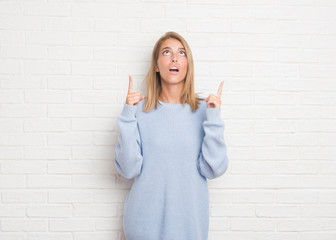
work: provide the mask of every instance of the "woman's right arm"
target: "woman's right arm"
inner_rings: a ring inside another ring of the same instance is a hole
[[[118,118],[117,121],[120,132],[115,150],[115,162],[117,170],[121,175],[127,179],[130,179],[139,175],[141,171],[143,161],[141,140],[139,132],[138,122],[135,116],[137,105],[129,105],[125,103],[121,114]]]
[[[128,92],[121,115],[118,117],[117,121],[120,132],[115,150],[115,162],[117,170],[121,175],[127,179],[130,179],[139,175],[141,171],[143,161],[141,140],[139,130],[138,124],[136,116],[137,104],[145,97],[139,93],[141,92],[133,92],[133,81],[131,76],[129,76],[129,83]]]

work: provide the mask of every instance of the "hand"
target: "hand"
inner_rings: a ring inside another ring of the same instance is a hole
[[[215,108],[219,109],[221,106],[221,99],[222,89],[224,81],[221,81],[217,94],[217,96],[213,94],[210,94],[205,100],[207,103],[207,108]]]
[[[131,105],[137,105],[143,98],[144,100],[144,95],[141,95],[140,92],[132,92],[133,90],[133,81],[131,76],[129,74],[129,82],[128,93],[126,99],[126,104]]]

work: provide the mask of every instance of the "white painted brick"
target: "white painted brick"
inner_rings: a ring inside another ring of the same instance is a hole
[[[52,77],[48,77],[48,87],[49,89],[53,89],[72,90],[77,89],[81,90],[86,89],[92,89],[93,86],[91,77],[85,76],[63,76],[61,77],[56,76]]]
[[[92,190],[80,189],[53,189],[49,191],[48,192],[48,202],[53,203],[88,203],[93,202],[94,197],[93,192]]]
[[[265,217],[284,218],[294,218],[299,216],[299,212],[300,212],[298,207],[293,205],[265,205],[261,206],[256,206],[255,213],[257,217]]]
[[[76,147],[72,147],[72,159],[76,160],[77,159],[95,160],[100,159],[98,160],[105,159],[111,159],[112,154],[113,156],[114,151],[111,146],[97,146],[93,148],[91,147],[80,147],[74,146]]]
[[[32,88],[36,89],[42,88],[42,89],[46,87],[45,81],[46,77],[44,76],[22,76],[6,75],[1,78],[0,83],[2,87],[2,89],[32,89]]]
[[[73,240],[72,233],[54,233],[48,232],[46,233],[28,233],[27,236],[26,240]]]
[[[241,190],[233,191],[232,196],[232,202],[235,203],[247,203],[245,204],[254,203],[271,203],[275,202],[275,195],[274,190],[268,190],[264,189],[260,190],[256,189],[251,189],[249,190]]]
[[[113,120],[105,119],[97,119],[91,120],[93,119],[73,119],[71,128],[74,131],[89,131],[93,130],[98,131],[111,131],[116,130]]]
[[[53,104],[48,106],[48,117],[55,118],[61,118],[76,117],[74,118],[83,117],[91,117],[92,115],[92,106],[83,104],[71,104],[57,105]]]
[[[25,33],[23,32],[7,30],[2,30],[1,33],[0,44],[24,44],[25,40]],[[4,8],[0,8],[2,10],[7,10]]]
[[[77,75],[84,75],[88,76],[95,75],[115,75],[116,71],[116,64],[108,62],[72,62],[71,66],[71,70],[72,74]]]
[[[44,25],[43,17],[14,15],[13,16],[9,15],[2,15],[0,18],[0,28],[10,30],[8,29],[15,30],[30,30],[34,31],[43,29]]]
[[[296,125],[294,121],[286,120],[259,120],[255,121],[255,132],[260,133],[284,133],[279,136],[281,136],[287,133],[291,133],[295,132],[296,128]]]
[[[69,74],[70,72],[70,65],[68,62],[64,61],[58,61],[38,60],[29,60],[31,61],[26,61],[24,64],[24,71],[28,74],[54,74],[58,75],[63,74]]]
[[[102,4],[84,3],[80,3],[82,4],[77,4],[73,6],[71,6],[71,16],[80,17],[95,17],[110,18],[114,16],[116,16],[117,10],[116,5],[114,4],[110,4],[106,3]]]
[[[118,218],[102,218],[101,220],[97,220],[96,223],[96,229],[100,231],[115,230],[123,229],[122,228],[122,219]]]
[[[29,217],[33,217],[50,218],[48,217],[55,218],[62,218],[71,217],[73,214],[72,205],[68,204],[69,205],[55,205],[50,204],[46,205],[40,205],[36,206],[36,205],[27,206],[27,216]]]
[[[231,23],[227,20],[215,20],[217,21],[211,20],[187,20],[186,27],[187,25],[187,31],[192,33],[194,32],[198,33],[203,32],[209,32],[207,33],[214,32],[221,32],[219,33],[231,32]]]
[[[92,165],[94,163],[92,163],[88,161],[58,161],[54,162],[49,162],[48,165],[48,173],[51,174],[76,174],[80,173],[84,174],[87,173],[91,173]]]
[[[210,217],[209,220],[209,230],[212,231],[216,232],[219,231],[229,231],[230,227],[230,221],[228,217],[223,218],[215,217]]]
[[[94,134],[90,133],[49,133],[47,137],[47,141],[49,146],[57,145],[58,146],[62,146],[66,145],[70,146],[74,144],[77,145],[92,145],[93,141],[92,136]]]
[[[286,204],[300,204],[317,203],[318,201],[318,193],[314,190],[309,190],[303,189],[305,190],[300,190],[296,189],[294,190],[278,189],[276,193],[276,201],[277,203]]]
[[[280,21],[278,22],[277,23],[277,33],[282,34],[303,34],[310,35],[319,34],[321,31],[321,24],[317,22],[313,21]]]
[[[46,173],[47,165],[45,162],[36,161],[32,161],[26,160],[22,161],[17,160],[15,161],[5,161],[1,163],[1,173],[10,174],[42,174]]]
[[[0,59],[0,74],[21,74],[22,72],[22,65],[21,65],[19,60],[5,59]]]
[[[26,179],[25,175],[10,175],[6,174],[8,175],[0,175],[0,189],[5,188],[5,189],[16,188],[25,188],[26,186]]]
[[[158,18],[162,17],[165,13],[165,8],[170,9],[168,8],[176,7],[176,5],[168,5],[170,4],[165,5],[153,2],[154,3],[140,2],[142,3],[135,2],[132,4],[123,4],[113,5],[112,7],[116,12],[111,16],[116,16],[114,17],[122,19],[129,18],[140,18],[144,19],[151,18]],[[179,11],[175,12],[183,11],[179,5]],[[100,13],[96,15],[100,15]]]
[[[105,240],[118,239],[120,238],[120,234],[117,232],[101,232],[95,231],[97,232],[84,232],[82,233],[80,232],[72,234],[74,235],[74,239],[79,240],[90,240],[94,239]],[[124,239],[126,238],[122,238],[120,239]]]
[[[30,175],[28,176],[27,177],[27,187],[30,188],[67,188],[71,186],[71,176],[61,175],[46,175],[48,176],[40,175]]]
[[[79,46],[114,46],[119,38],[119,35],[116,34],[112,32],[72,32],[71,35],[72,41],[74,45]]]
[[[284,134],[279,134],[277,137],[277,145],[282,146],[314,146],[318,144],[318,135],[314,134],[304,133],[293,134],[283,133]],[[292,133],[296,131],[294,130],[293,130]]]
[[[232,218],[231,221],[231,230],[236,231],[275,231],[276,227],[276,221],[273,219],[269,219],[249,218]]]
[[[48,47],[48,59],[52,59],[69,60],[91,60],[93,57],[92,49],[88,47],[83,47],[57,46],[50,46],[52,47]]]
[[[22,119],[18,119],[12,118],[8,119],[2,118],[4,119],[0,119],[0,132],[3,133],[13,133],[22,132],[23,128],[22,126],[23,122],[23,120]]]
[[[302,161],[298,162],[285,162],[277,163],[277,166],[276,166],[278,174],[295,174],[300,175],[305,174],[317,174],[318,170],[318,165],[316,162],[308,161]]]
[[[301,205],[300,208],[300,215],[305,218],[313,218],[317,217],[324,218],[322,217],[331,218],[335,217],[336,213],[336,205],[334,204],[327,204],[311,205],[305,204],[307,205]]]
[[[69,103],[70,101],[70,94],[67,92],[52,90],[25,90],[24,94],[25,96],[25,102],[30,103],[52,103],[50,104],[57,103]]]
[[[110,175],[76,175],[72,177],[72,187],[77,188],[99,188],[97,189],[106,188],[110,188],[115,187],[115,177]]]
[[[78,217],[116,217],[117,215],[117,205],[113,204],[95,204],[89,203],[91,204],[73,204],[73,216]]]
[[[79,232],[83,231],[87,232],[94,231],[95,227],[95,221],[92,219],[60,219],[58,220],[49,220],[49,231],[54,232]]]
[[[1,218],[8,217],[25,217],[26,215],[26,209],[24,205],[4,204],[1,206],[0,207],[0,216]]]
[[[71,45],[71,33],[69,32],[63,32],[57,31],[59,32],[53,31],[48,32],[40,31],[29,31],[25,32],[25,42],[30,45],[59,45],[57,44],[66,45]]]
[[[100,32],[117,32],[132,33],[137,32],[137,31],[140,27],[140,23],[137,19],[131,18],[133,19],[102,19],[96,18],[94,24],[94,30]]]
[[[311,160],[335,160],[335,156],[336,150],[334,147],[320,147],[322,148],[314,147],[303,147],[299,149],[299,153],[300,159]]]
[[[210,210],[210,216],[217,217],[222,217],[220,216],[227,217],[254,217],[255,215],[255,206],[253,205],[233,205],[229,204],[225,205],[221,204],[222,205],[217,204],[213,204]]]
[[[2,238],[8,240],[26,240],[26,234],[24,233],[8,232],[9,233],[5,232],[2,232],[1,235]]]
[[[299,232],[303,232],[308,231],[306,232],[313,231],[317,231],[321,230],[321,220],[317,219],[303,219],[297,218],[299,219],[279,219],[277,222],[277,231],[282,232],[292,232],[294,231]]]
[[[47,192],[41,190],[21,189],[19,190],[2,190],[2,197],[1,199],[3,203],[31,203],[29,204],[36,203],[46,203],[47,199]]]
[[[73,92],[72,97],[72,102],[77,103],[102,103],[102,104],[106,103],[110,103],[114,101],[115,101],[115,95],[110,92],[100,92],[100,93],[96,91],[83,91],[79,92]]]
[[[332,161],[327,161],[329,162],[321,162],[319,163],[317,169],[318,167],[318,172],[321,174],[335,174],[336,172],[336,163]]]
[[[171,31],[173,27],[174,31],[178,32],[182,34],[182,32],[186,32],[188,24],[186,20],[180,19],[176,19],[174,18],[163,20],[159,18],[154,21],[151,19],[142,19],[139,23],[139,27],[142,33],[143,32],[147,33],[164,32]],[[134,26],[136,26],[135,23]],[[189,28],[188,31],[190,31]]]
[[[65,131],[69,131],[71,128],[71,121],[68,119],[49,119],[35,118],[33,119],[25,119],[23,124],[24,132],[50,132]]]
[[[12,3],[9,0],[8,2],[2,1],[0,4],[0,14],[3,15],[17,15],[22,14],[22,9],[20,5],[16,5]]]
[[[1,49],[0,55],[6,58],[10,58],[29,59],[45,59],[47,56],[47,48],[42,46],[28,46],[24,47],[18,46],[3,46]]]
[[[25,15],[37,15],[58,16],[56,17],[63,16],[70,16],[70,14],[71,6],[66,4],[54,3],[51,2],[47,3],[41,3],[37,4],[34,2],[25,2],[23,5],[23,10]]]
[[[34,147],[26,148],[24,154],[25,152],[25,158],[28,159],[34,159],[36,160],[41,159],[45,160],[46,159],[68,159],[71,157],[70,154],[70,149],[67,147],[47,147],[40,146],[42,147]]]
[[[5,232],[9,232],[7,231],[14,232],[23,232],[21,231],[28,232],[44,232],[48,231],[48,220],[35,219],[15,218],[9,218],[5,219],[2,219],[1,224],[1,229]]]
[[[234,174],[272,174],[276,173],[275,163],[273,162],[268,162],[264,161],[260,162],[254,161],[255,162],[243,161],[236,161],[230,165],[231,173]]]
[[[22,147],[21,146],[17,147],[10,146],[8,147],[1,147],[0,150],[0,160],[6,160],[13,159],[17,160],[18,159],[22,159],[23,157],[24,151]]]
[[[109,202],[118,203],[123,203],[125,200],[128,193],[128,190],[120,190],[112,189],[114,190],[106,189],[96,189],[94,192],[94,202],[101,203],[111,203]]]
[[[272,20],[254,20],[248,19],[250,20],[232,20],[232,32],[237,33],[256,33],[260,34],[262,33],[266,33],[270,34],[275,32],[276,30],[276,21]]]
[[[48,17],[46,20],[46,24],[49,30],[57,32],[60,31],[70,31],[68,32],[77,31],[92,31],[94,28],[94,21],[92,18],[82,17],[61,17],[63,18],[57,17]]]

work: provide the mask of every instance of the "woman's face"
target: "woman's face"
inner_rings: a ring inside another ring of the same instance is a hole
[[[177,83],[185,80],[187,71],[188,63],[185,49],[184,48],[180,41],[174,38],[171,38],[164,41],[161,45],[159,52],[156,71],[160,73],[161,81],[165,81],[169,83]],[[174,70],[175,67],[178,70]]]

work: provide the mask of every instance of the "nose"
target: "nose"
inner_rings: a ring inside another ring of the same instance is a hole
[[[172,62],[175,62],[173,61],[177,62],[177,59],[176,54],[173,54],[172,57]]]

